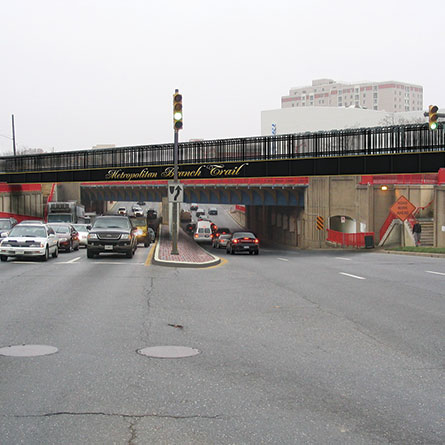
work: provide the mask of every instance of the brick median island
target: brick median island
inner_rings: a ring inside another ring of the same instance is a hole
[[[159,242],[160,243],[159,250],[159,260],[200,263],[204,263],[213,260],[214,258],[204,250],[190,237],[181,229],[179,230],[178,243],[178,255],[171,255],[172,241],[169,233],[168,226],[163,225],[161,228]]]

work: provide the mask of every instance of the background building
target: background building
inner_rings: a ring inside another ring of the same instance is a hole
[[[331,79],[318,79],[312,81],[312,85],[304,87],[290,89],[288,96],[282,96],[281,103],[282,108],[307,107],[348,107],[352,106],[375,110],[391,112],[403,112],[421,110],[423,109],[423,87],[398,81],[349,83],[341,82],[337,82]]]
[[[383,111],[378,111],[356,108],[340,108],[320,107],[299,107],[270,110],[261,111],[261,135],[265,136],[275,134],[284,134],[308,132],[325,131],[367,127],[385,126],[414,123],[426,123],[429,119],[423,116],[424,111],[419,111],[396,113],[390,113]]]

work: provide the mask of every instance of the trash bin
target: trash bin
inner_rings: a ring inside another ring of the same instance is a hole
[[[374,248],[374,236],[372,235],[366,235],[364,238],[365,249],[366,248]]]

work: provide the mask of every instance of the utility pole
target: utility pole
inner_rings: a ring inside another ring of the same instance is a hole
[[[15,157],[16,155],[16,149],[15,132],[14,115],[12,115],[12,126],[13,142],[13,153]]]

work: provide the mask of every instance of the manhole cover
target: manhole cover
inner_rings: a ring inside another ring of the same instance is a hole
[[[53,354],[59,351],[56,347],[43,345],[14,345],[0,348],[0,355],[4,356],[21,357],[31,357],[47,355]]]
[[[197,349],[187,347],[177,346],[157,346],[153,347],[149,347],[142,349],[138,350],[137,352],[142,355],[154,358],[182,358],[194,356],[200,354],[200,351]]]

